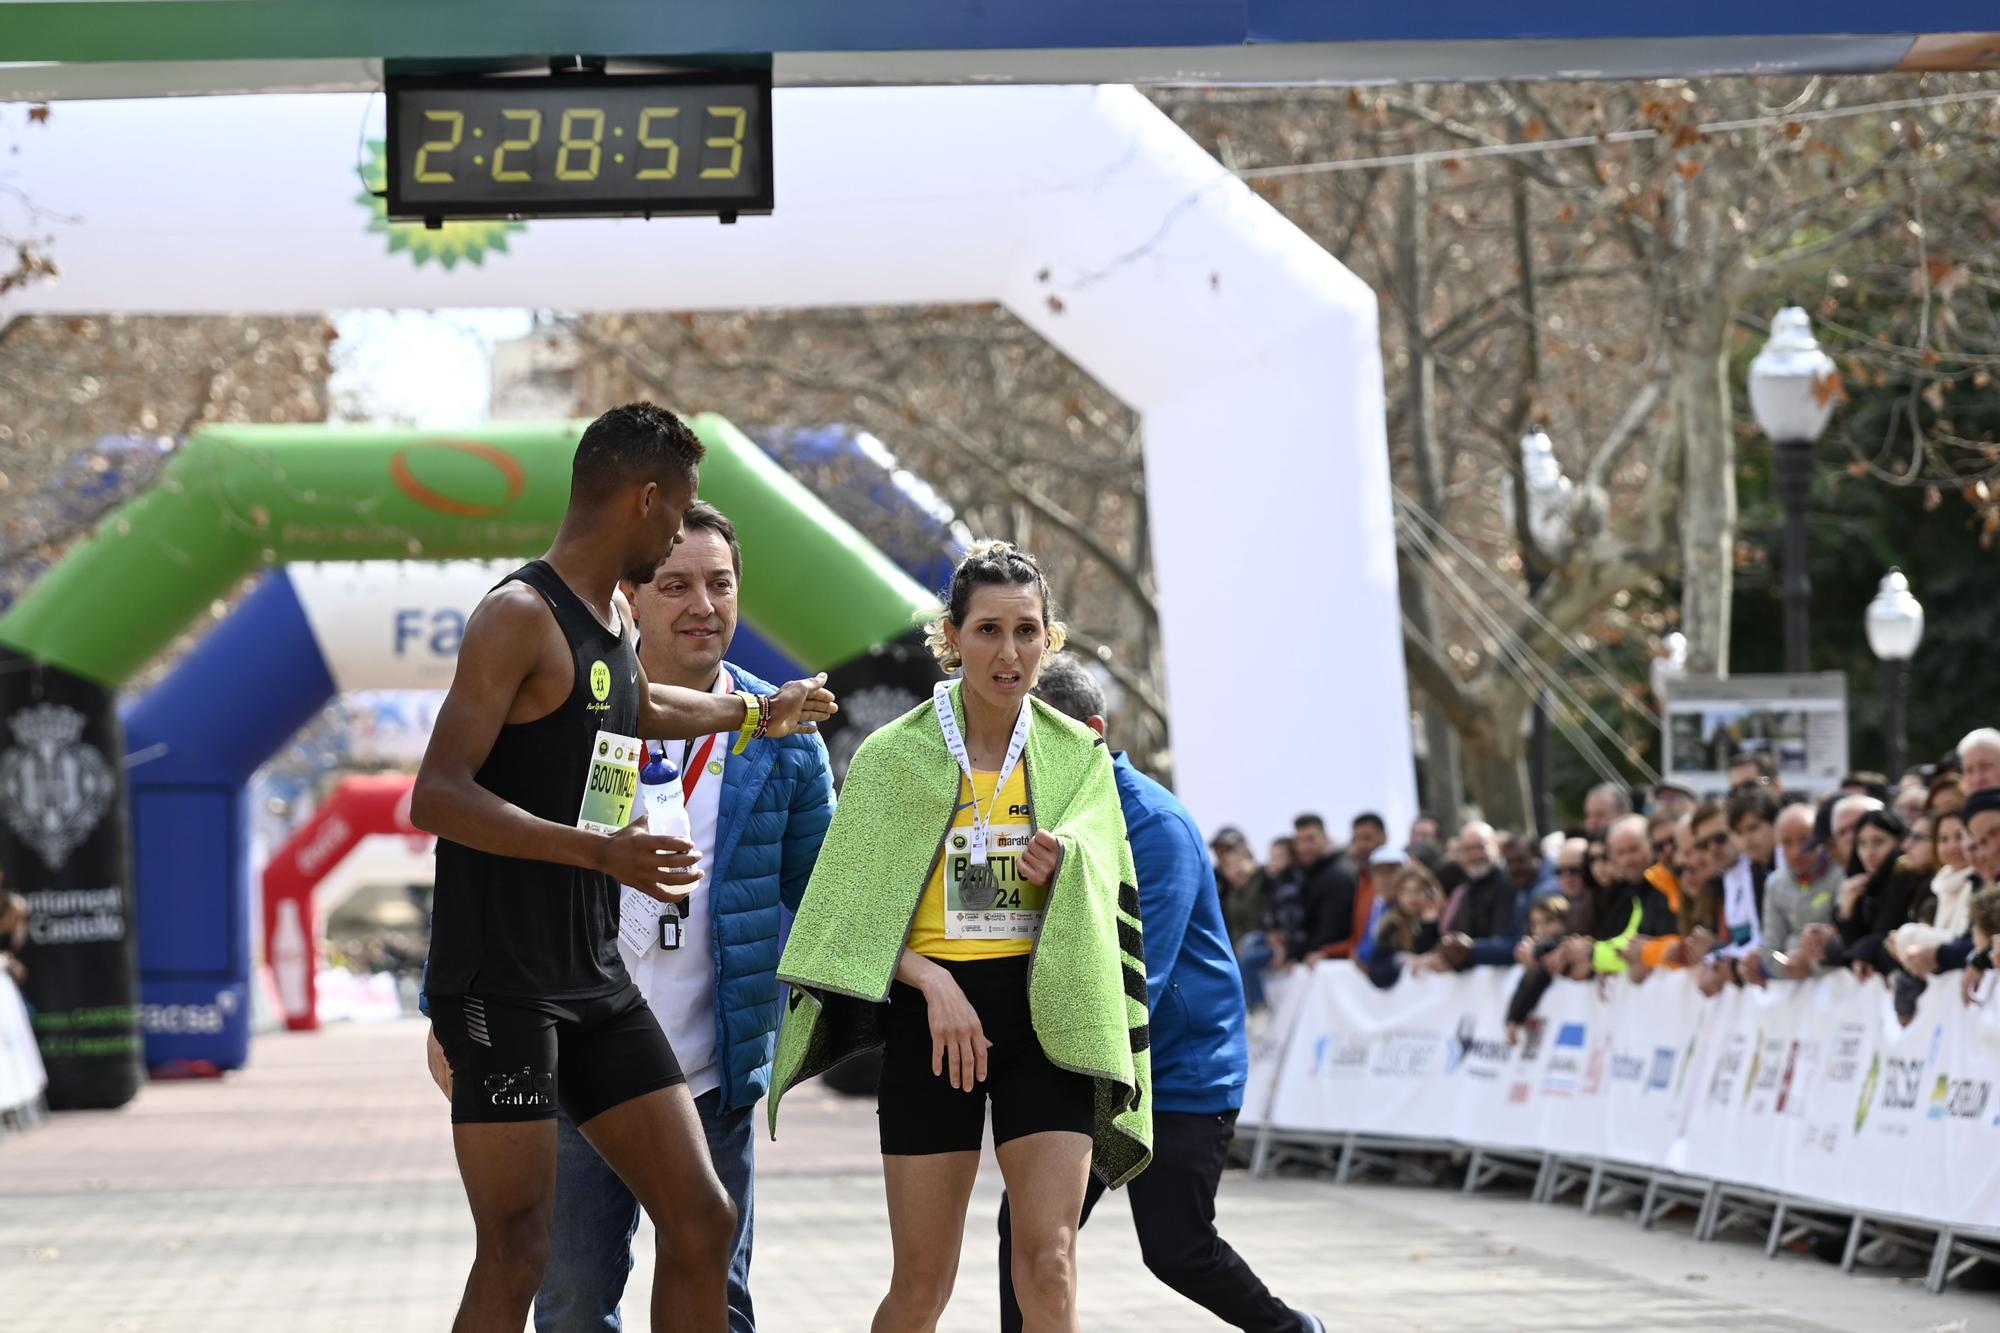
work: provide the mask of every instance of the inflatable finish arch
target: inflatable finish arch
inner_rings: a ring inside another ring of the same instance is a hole
[[[17,745],[0,760],[8,818],[0,833],[0,866],[33,896],[42,932],[29,990],[49,1067],[52,1105],[117,1105],[136,1091],[140,1063],[132,989],[131,872],[112,692],[213,600],[258,565],[310,560],[516,556],[545,547],[567,502],[570,461],[582,423],[497,426],[459,434],[315,427],[216,428],[196,435],[146,496],[119,510],[0,619],[0,704]],[[200,670],[175,673],[210,697],[156,691],[134,715],[134,820],[142,831],[148,881],[198,866],[231,879],[226,929],[174,893],[147,895],[139,929],[160,936],[170,963],[155,996],[164,1036],[183,1036],[214,1064],[241,1064],[246,1037],[249,934],[242,780],[334,692],[332,661],[360,646],[338,622],[314,626],[287,579],[271,579],[250,598],[251,613],[197,647]],[[725,421],[705,416],[691,422],[708,447],[701,492],[733,516],[757,573],[746,581],[743,609],[787,655],[820,666],[837,666],[906,631],[931,603],[930,596]],[[176,731],[177,724],[216,716],[218,707],[244,724]]]

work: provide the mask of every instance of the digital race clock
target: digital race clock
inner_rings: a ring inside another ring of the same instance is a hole
[[[391,218],[428,221],[546,215],[720,215],[724,221],[773,209],[770,74],[760,73],[512,74],[389,78],[387,205]]]

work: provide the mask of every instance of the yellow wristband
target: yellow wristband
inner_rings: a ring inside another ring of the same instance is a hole
[[[732,752],[739,755],[745,752],[758,727],[762,712],[762,700],[759,696],[746,690],[741,693],[745,703],[745,716]]]

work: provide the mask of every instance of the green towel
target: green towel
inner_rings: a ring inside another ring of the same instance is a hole
[[[1095,732],[1031,697],[1034,714],[1024,757],[1031,823],[1058,838],[1064,851],[1030,964],[1029,997],[1033,1026],[1045,1052],[1057,1066],[1093,1076],[1097,1086],[1093,1169],[1108,1185],[1119,1187],[1148,1165],[1152,1135],[1147,990],[1135,874],[1109,752]],[[928,701],[868,737],[856,752],[778,971],[792,989],[780,1032],[769,1101],[771,1134],[785,1091],[854,1055],[883,1045],[882,1011],[921,896],[940,854],[958,804],[960,774]],[[952,703],[963,727],[963,705],[955,684]]]

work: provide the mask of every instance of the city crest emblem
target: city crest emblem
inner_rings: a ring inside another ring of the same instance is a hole
[[[87,719],[73,708],[51,703],[25,708],[9,720],[17,744],[0,757],[0,795],[7,824],[16,835],[34,849],[51,871],[62,867],[71,853],[93,833],[115,797],[116,777],[102,753],[80,740]]]

